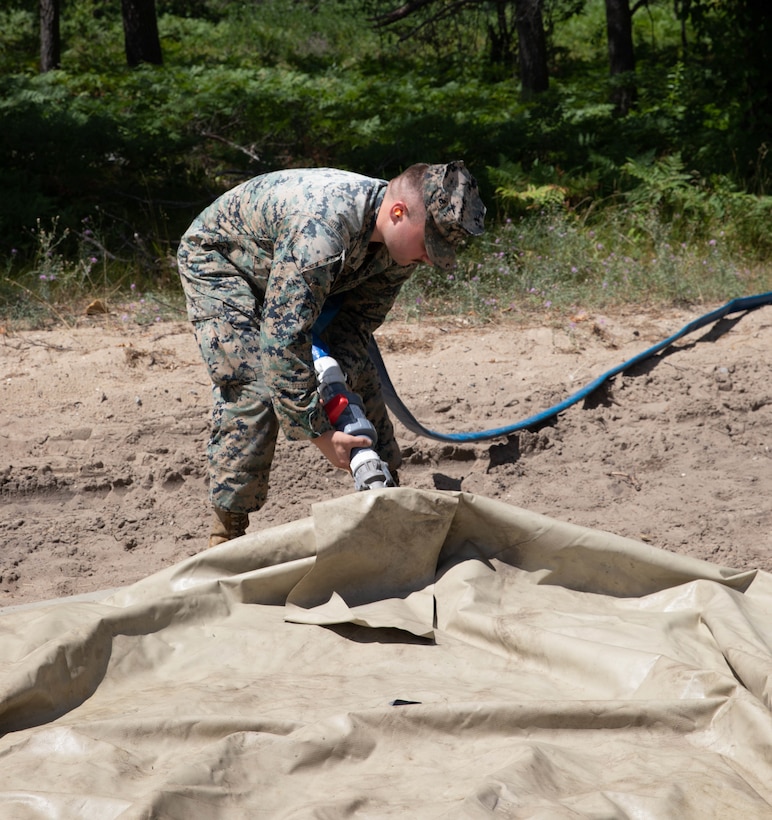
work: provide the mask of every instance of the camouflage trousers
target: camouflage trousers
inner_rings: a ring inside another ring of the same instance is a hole
[[[239,513],[248,513],[260,509],[268,494],[270,473],[279,427],[272,405],[270,393],[264,381],[260,358],[259,329],[248,322],[233,324],[225,318],[218,317],[194,322],[194,330],[201,353],[213,384],[213,405],[210,435],[207,451],[209,466],[209,495],[213,506]],[[400,466],[401,456],[381,393],[380,383],[374,365],[368,360],[358,381],[348,387],[362,398],[368,419],[374,424],[378,437],[377,451],[393,472]]]

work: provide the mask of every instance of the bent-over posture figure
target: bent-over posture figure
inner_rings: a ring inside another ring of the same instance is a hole
[[[474,179],[461,161],[444,164],[415,164],[389,182],[335,169],[301,169],[272,172],[250,180],[223,194],[194,220],[180,242],[178,261],[190,319],[213,385],[214,404],[209,445],[210,499],[214,509],[210,547],[245,533],[249,515],[265,502],[278,429],[290,440],[311,440],[337,468],[348,469],[351,448],[371,446],[369,439],[334,430],[320,403],[311,353],[312,330],[327,301],[334,299],[338,309],[321,338],[347,374],[351,390],[360,395],[378,436],[377,452],[393,472],[400,464],[400,454],[367,348],[373,332],[382,324],[404,282],[421,262],[449,270],[455,265],[455,249],[466,237],[483,233],[485,210]]]

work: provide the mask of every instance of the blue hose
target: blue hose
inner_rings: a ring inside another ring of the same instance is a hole
[[[558,404],[535,415],[513,424],[479,432],[461,433],[442,433],[428,429],[418,422],[399,397],[389,376],[376,342],[372,338],[368,351],[378,372],[386,405],[400,422],[408,429],[418,435],[435,440],[449,442],[474,442],[488,440],[540,425],[589,395],[607,380],[664,349],[682,337],[706,325],[717,321],[730,314],[749,311],[772,303],[772,291],[758,295],[736,298],[721,307],[690,322],[676,333],[603,374]]]

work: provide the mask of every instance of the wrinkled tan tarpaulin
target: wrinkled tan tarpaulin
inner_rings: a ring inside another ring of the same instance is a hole
[[[355,494],[313,507],[312,517],[223,545],[97,600],[66,600],[0,612],[0,725],[0,818],[287,818],[389,817],[666,818],[772,818],[772,574],[737,572],[661,551],[631,540],[563,523],[482,497],[398,489]]]

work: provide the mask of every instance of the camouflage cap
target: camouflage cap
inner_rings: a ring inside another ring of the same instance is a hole
[[[477,183],[462,161],[454,161],[446,164],[430,165],[424,177],[424,202],[426,209],[425,243],[428,256],[434,265],[445,270],[451,270],[456,265],[456,248],[463,239],[470,235],[481,235],[484,231],[484,220],[486,209],[479,195]]]

